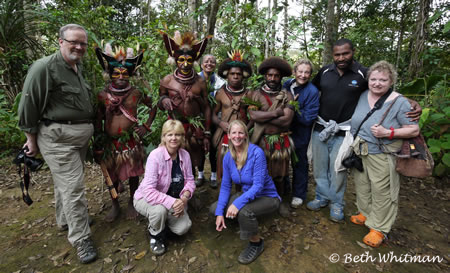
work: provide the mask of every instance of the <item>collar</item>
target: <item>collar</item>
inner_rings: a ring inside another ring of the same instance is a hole
[[[351,64],[349,69],[347,70],[349,70],[356,74],[359,74],[360,69],[359,69],[361,65],[360,63],[355,60],[353,60],[352,64]],[[332,63],[332,64],[329,69],[332,70],[336,70],[337,72],[337,68],[335,64],[335,63]],[[344,74],[346,73],[345,71]]]
[[[160,147],[164,148],[163,149],[163,156],[165,161],[172,161],[172,159],[165,146],[166,145]],[[183,157],[182,157],[180,152],[182,149],[183,148],[179,148],[178,151],[178,157],[180,161],[181,164],[183,161]]]
[[[76,64],[77,68],[77,72],[75,72],[71,66],[66,61],[62,55],[61,51],[59,50],[58,49],[57,55],[57,59],[63,63],[65,68],[66,68],[76,73],[77,74],[82,73],[79,71],[81,71],[80,67],[80,63],[78,63]]]
[[[270,89],[267,85],[268,84],[264,84],[261,88],[261,90],[262,90],[266,93],[270,95],[273,95],[278,94],[281,90],[281,85],[279,89],[275,90]]]

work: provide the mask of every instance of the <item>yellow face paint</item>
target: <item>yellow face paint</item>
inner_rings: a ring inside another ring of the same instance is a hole
[[[121,76],[123,80],[124,79],[129,79],[129,75],[127,69],[121,67],[119,68],[114,68],[113,72],[111,76],[112,79],[119,79]]]

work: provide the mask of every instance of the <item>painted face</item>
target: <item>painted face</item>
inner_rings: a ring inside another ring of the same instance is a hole
[[[201,66],[202,70],[206,73],[208,74],[213,73],[216,67],[216,60],[214,56],[205,56],[203,60]]]
[[[247,137],[244,130],[241,125],[237,124],[234,124],[231,128],[229,133],[229,137],[232,143],[235,148],[240,148],[245,142]]]
[[[347,44],[349,43],[339,46],[334,46],[333,49],[333,59],[336,66],[341,70],[345,70],[349,68],[353,61],[353,58],[354,50],[352,50],[350,44]]]
[[[191,72],[193,65],[194,60],[192,56],[188,55],[182,55],[178,57],[177,62],[177,66],[180,71],[184,74],[188,74]]]
[[[87,37],[86,33],[82,30],[78,29],[69,29],[64,32],[64,39],[59,39],[60,50],[63,57],[69,64],[75,64],[79,62],[85,53],[87,48]]]
[[[183,137],[183,135],[174,131],[170,131],[165,134],[164,139],[166,147],[167,148],[171,150],[178,150],[178,149],[181,145],[182,135]]]
[[[123,68],[124,67],[120,67],[118,68],[114,68],[113,72],[111,76],[113,84],[116,88],[124,88],[128,86],[129,82],[129,75],[127,69]]]
[[[304,85],[308,83],[310,79],[311,75],[311,69],[310,65],[306,64],[301,64],[299,65],[298,65],[294,73],[295,74],[295,78],[298,85]]]
[[[383,71],[379,71],[375,70],[370,74],[368,82],[370,92],[378,96],[381,96],[387,92],[392,85],[392,81],[388,73]]]
[[[265,78],[265,82],[268,87],[274,90],[275,89],[280,86],[281,82],[281,78],[282,78],[280,73],[277,69],[273,68],[269,68],[271,69],[268,69],[264,76]]]
[[[229,86],[230,86],[235,89],[239,89],[242,88],[243,78],[243,73],[241,68],[237,67],[233,67],[231,68],[230,68],[227,75],[227,79]]]

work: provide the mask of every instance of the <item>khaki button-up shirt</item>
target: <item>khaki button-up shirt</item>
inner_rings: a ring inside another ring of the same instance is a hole
[[[64,59],[60,51],[56,53],[38,60],[31,67],[27,75],[23,88],[18,111],[19,117],[19,126],[23,131],[34,134],[37,133],[39,122],[43,119],[73,121],[91,119],[93,118],[93,107],[91,101],[91,91],[89,86],[84,79],[81,72],[81,68],[79,65],[76,73]]]

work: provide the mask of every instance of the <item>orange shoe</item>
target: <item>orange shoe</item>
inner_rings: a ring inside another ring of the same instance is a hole
[[[372,229],[370,229],[370,232],[363,238],[363,242],[368,245],[375,248],[379,247],[382,244],[386,237],[382,232]]]
[[[367,218],[361,213],[356,214],[358,215],[353,215],[350,217],[350,221],[355,224],[360,225],[364,225]]]

